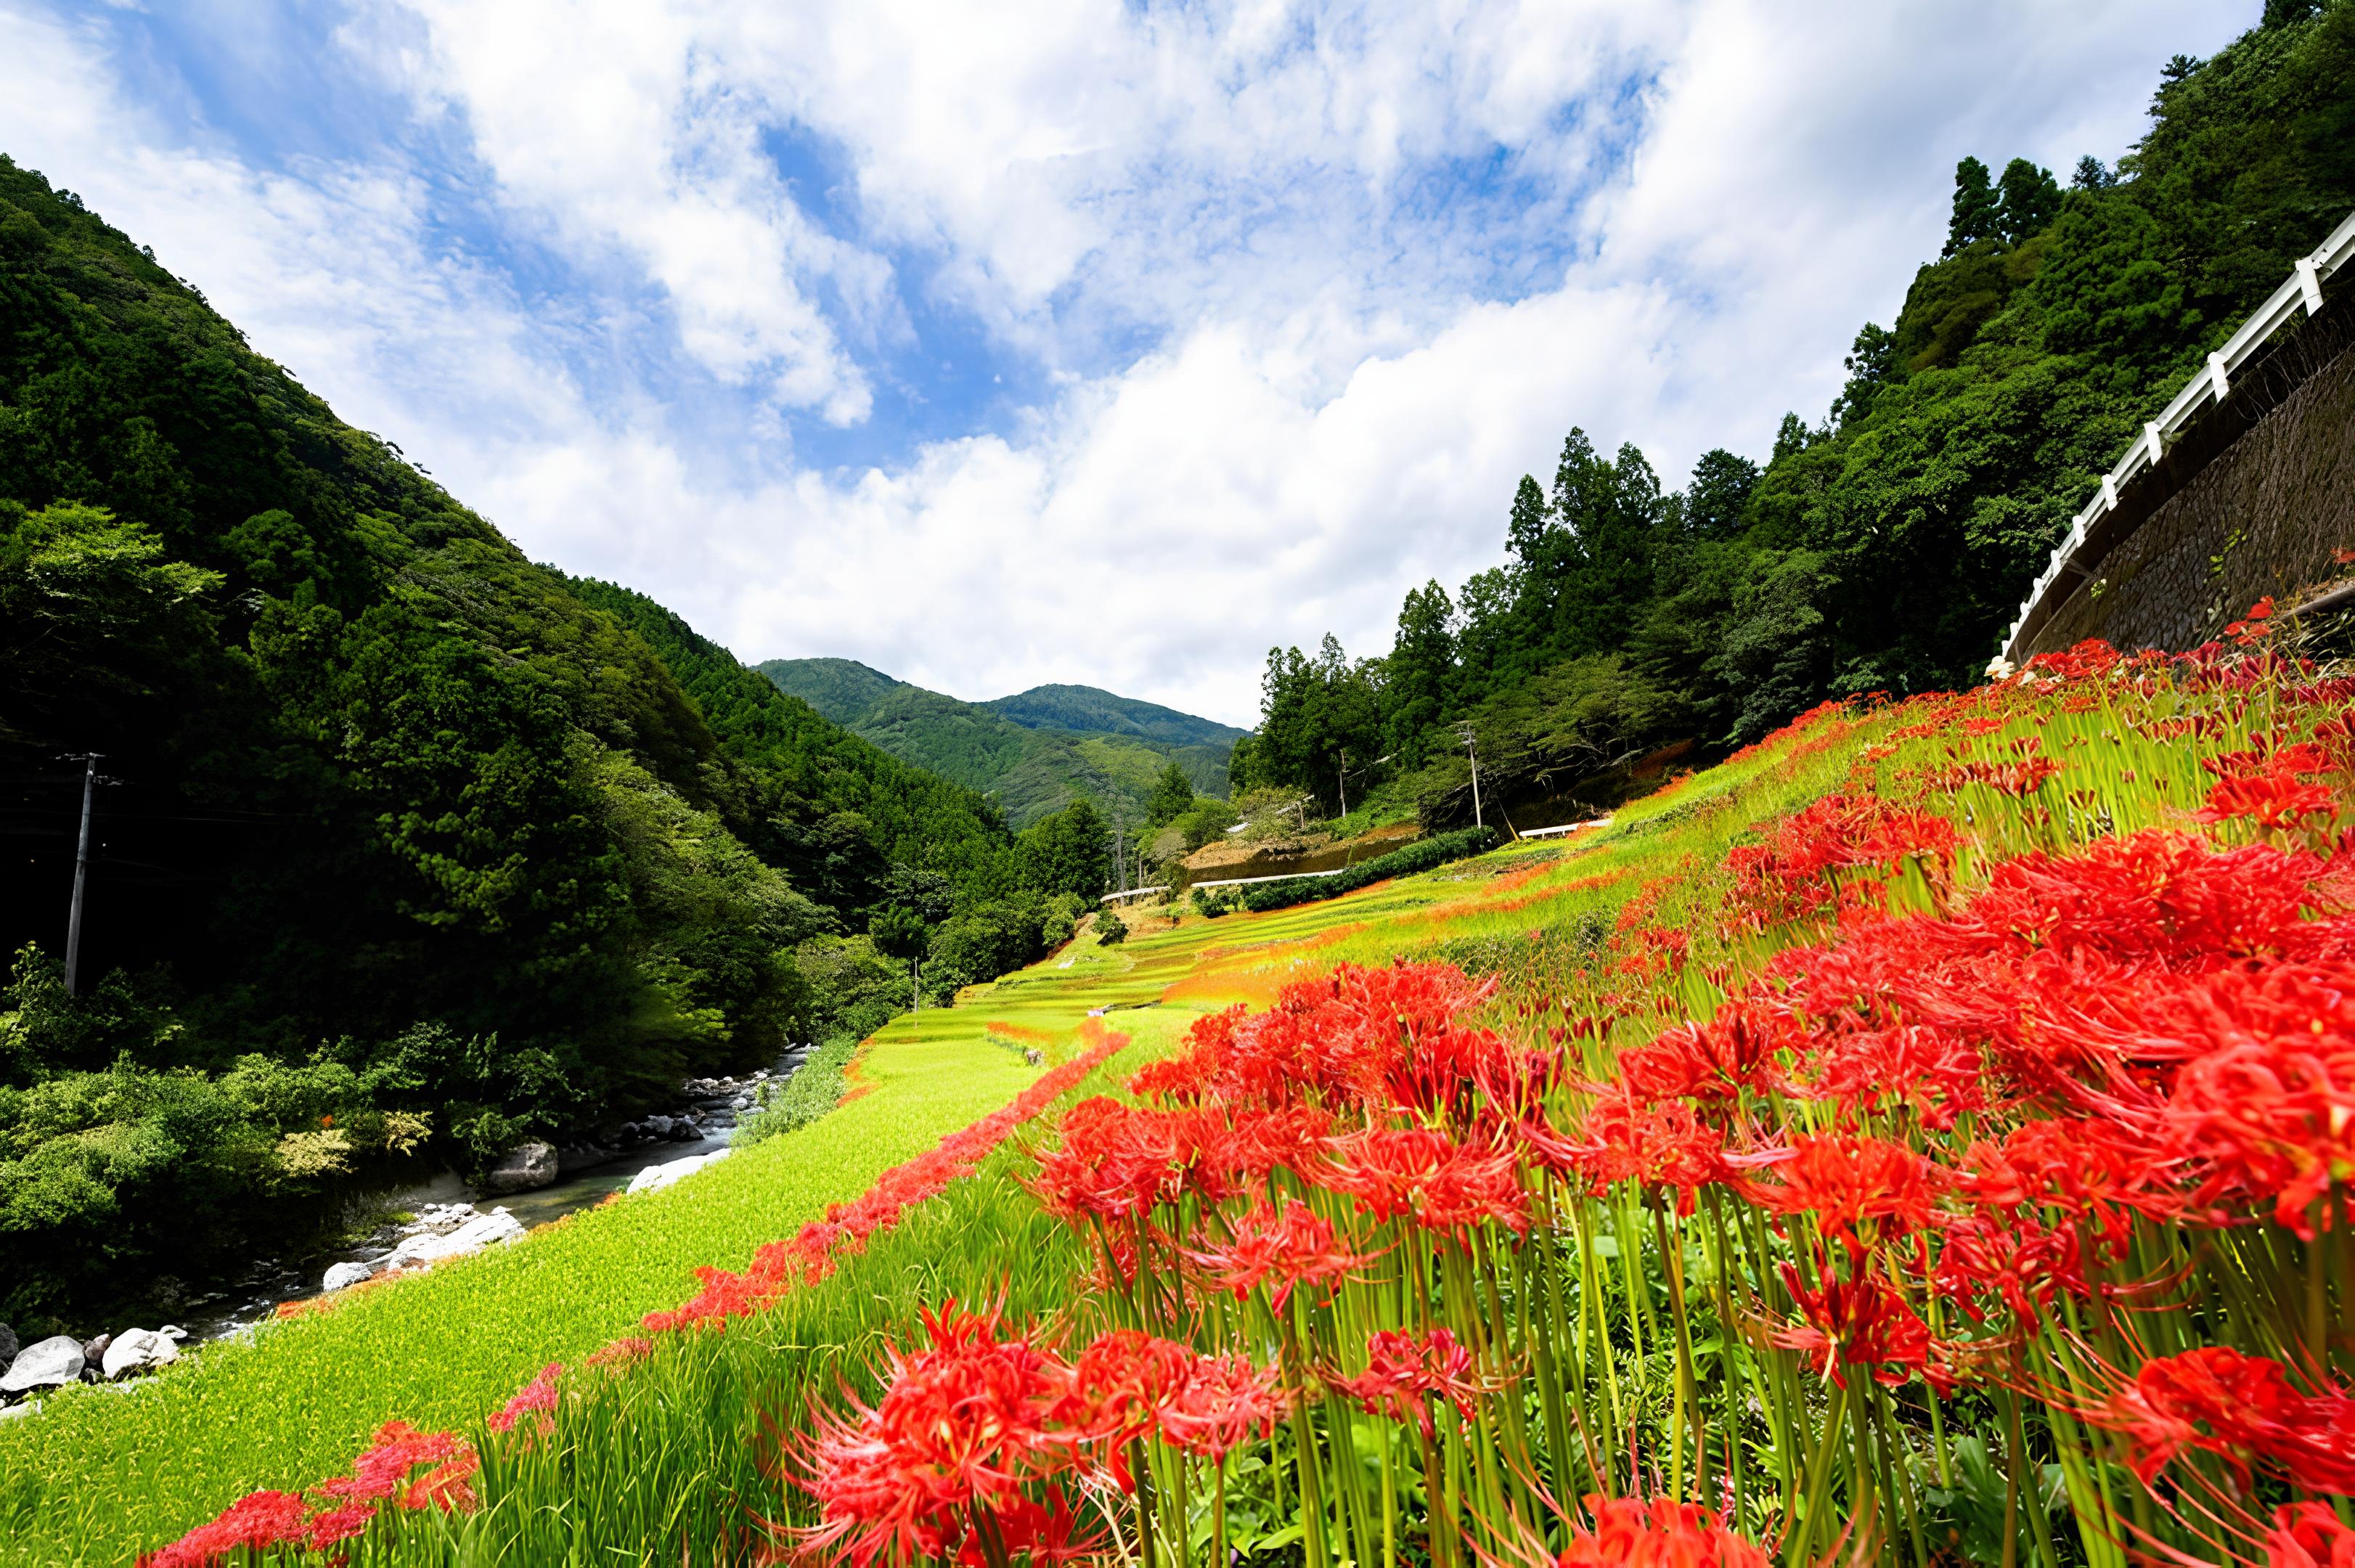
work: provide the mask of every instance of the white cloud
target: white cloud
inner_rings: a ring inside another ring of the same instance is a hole
[[[1799,15],[1763,2],[1306,6],[1255,0],[1174,13],[1076,0],[1006,11],[883,0],[832,6],[587,4],[477,7],[374,0],[351,36],[390,67],[424,123],[460,129],[508,223],[570,260],[581,295],[551,318],[487,260],[455,260],[407,155],[258,168],[153,123],[122,98],[95,31],[0,13],[6,144],[158,251],[353,421],[390,433],[537,556],[647,590],[747,656],[840,653],[968,698],[1073,679],[1248,722],[1265,647],[1337,631],[1356,652],[1380,648],[1405,589],[1495,562],[1514,479],[1547,470],[1568,426],[1644,446],[1672,480],[1707,445],[1761,452],[1785,408],[1820,413],[1857,325],[1890,316],[1940,236],[1955,158],[2115,156],[2134,136],[2160,58],[2213,49],[2256,10],[2193,1],[1823,5]],[[914,444],[863,473],[815,473],[769,432],[781,408],[855,422],[868,413],[879,346],[905,342],[901,301],[955,300],[1059,389],[1000,433]],[[677,361],[750,400],[698,401],[695,432],[660,404],[677,369],[585,391],[568,367],[572,317],[627,323],[651,293],[668,312],[614,360]],[[766,160],[761,138],[781,125],[814,135],[847,159],[853,223],[819,224]]]

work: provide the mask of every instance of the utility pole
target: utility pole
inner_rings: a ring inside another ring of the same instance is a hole
[[[101,753],[83,753],[66,760],[84,760],[86,766],[76,863],[70,905],[65,964],[65,985],[69,997],[78,996],[79,955],[83,915],[87,867],[89,862],[94,788],[97,779],[95,765]]]
[[[1338,760],[1337,763],[1337,779],[1338,784],[1341,817],[1347,818],[1348,814],[1346,789],[1346,750],[1338,753]]]
[[[1474,731],[1468,723],[1460,731],[1470,762],[1473,791],[1476,809],[1476,826],[1485,827],[1478,783],[1476,752]]]
[[[1124,813],[1115,815],[1115,858],[1117,869],[1117,891],[1124,895],[1128,891],[1128,870],[1124,830]]]

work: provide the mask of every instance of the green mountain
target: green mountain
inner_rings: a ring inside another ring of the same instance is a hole
[[[886,696],[899,689],[915,689],[856,660],[823,657],[775,662],[759,667],[779,688],[799,699],[835,723],[847,725],[870,709]],[[789,667],[793,673],[789,680],[778,679],[773,667]]]
[[[984,704],[1026,728],[1130,736],[1176,746],[1231,745],[1248,731],[1150,703],[1086,686],[1044,685]]]
[[[992,797],[1018,829],[1084,796],[1133,822],[1141,819],[1155,780],[1175,760],[1199,793],[1225,795],[1228,760],[1239,731],[1180,712],[1086,687],[1046,686],[989,703],[970,703],[900,681],[849,659],[771,660],[756,667],[778,687],[895,757]]]
[[[645,597],[538,565],[386,443],[346,424],[144,249],[47,181],[0,155],[0,828],[12,845],[0,868],[0,1317],[24,1328],[172,1311],[178,1293],[265,1249],[291,1257],[331,1232],[352,1198],[446,1165],[477,1168],[526,1138],[572,1139],[674,1094],[682,1076],[765,1065],[787,1044],[899,1004],[905,972],[855,935],[877,906],[909,905],[963,944],[943,972],[979,980],[1036,955],[1103,857],[1087,815],[1054,819],[1018,841],[993,801],[890,755],[779,690]],[[78,976],[61,963],[84,777],[59,755],[101,754]]]

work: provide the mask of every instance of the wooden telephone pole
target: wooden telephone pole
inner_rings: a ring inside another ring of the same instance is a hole
[[[1476,811],[1476,826],[1484,827],[1478,776],[1476,741],[1472,728],[1467,722],[1460,731],[1470,762],[1473,791]]]
[[[95,764],[101,753],[69,754],[65,760],[80,760],[85,763],[80,827],[65,959],[65,985],[69,997],[78,996],[79,960],[85,899],[86,876],[90,855],[94,789],[98,780]]]

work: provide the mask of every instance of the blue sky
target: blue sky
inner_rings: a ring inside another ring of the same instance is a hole
[[[144,240],[346,417],[396,442],[538,557],[654,592],[747,658],[837,653],[971,699],[1050,680],[1084,681],[1247,723],[1265,649],[1338,632],[1355,652],[1380,651],[1404,590],[1494,564],[1514,477],[1546,468],[1569,426],[1641,445],[1673,476],[1712,444],[1761,453],[1785,409],[1820,415],[1857,325],[1891,315],[1915,265],[1936,251],[1955,159],[2116,157],[2137,133],[2160,60],[2211,51],[2255,17],[2256,2],[1844,3],[1154,4],[1061,0],[992,8],[881,0],[781,6],[661,0],[198,0],[102,5],[0,0],[0,145]]]

